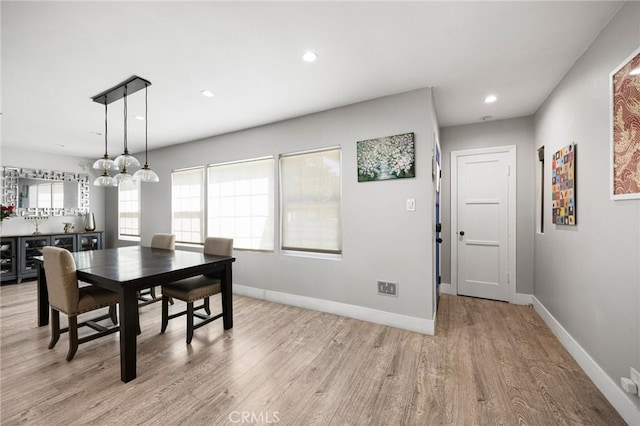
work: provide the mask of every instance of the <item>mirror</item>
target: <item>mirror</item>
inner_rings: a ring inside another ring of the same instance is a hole
[[[78,182],[54,181],[39,180],[37,179],[19,178],[18,208],[31,209],[62,209],[66,208],[70,209],[79,207],[78,202]]]
[[[69,216],[89,212],[89,176],[85,174],[9,167],[2,167],[2,204],[12,204],[16,206],[18,216]]]

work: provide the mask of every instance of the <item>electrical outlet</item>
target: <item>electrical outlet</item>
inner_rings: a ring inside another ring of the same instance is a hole
[[[393,282],[381,281],[377,281],[378,289],[378,294],[381,294],[393,296],[397,296],[398,284],[399,283]]]

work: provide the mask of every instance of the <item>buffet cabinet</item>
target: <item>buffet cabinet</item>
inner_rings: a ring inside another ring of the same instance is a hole
[[[102,232],[87,232],[85,233],[48,234],[21,236],[2,237],[0,246],[1,262],[1,273],[0,278],[2,282],[15,280],[19,283],[26,278],[33,278],[37,276],[37,265],[34,258],[43,254],[42,250],[44,246],[54,246],[64,248],[70,251],[82,251],[102,249]]]

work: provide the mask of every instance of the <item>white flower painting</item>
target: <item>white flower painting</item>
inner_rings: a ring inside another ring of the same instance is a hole
[[[414,133],[403,134],[361,141],[357,142],[358,182],[360,182],[415,177],[415,158]]]

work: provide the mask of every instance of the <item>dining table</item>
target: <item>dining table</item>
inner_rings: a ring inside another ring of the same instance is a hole
[[[233,328],[232,289],[232,265],[235,257],[211,255],[182,249],[169,250],[140,246],[129,246],[92,251],[72,252],[76,266],[77,280],[116,292],[119,296],[119,316],[121,380],[126,383],[136,378],[137,339],[139,319],[138,314],[138,292],[161,284],[204,274],[217,274],[221,281],[221,293],[223,316],[223,328],[227,330]],[[49,304],[43,256],[35,258],[38,267],[37,282],[38,292],[38,326],[44,326],[49,323]]]

